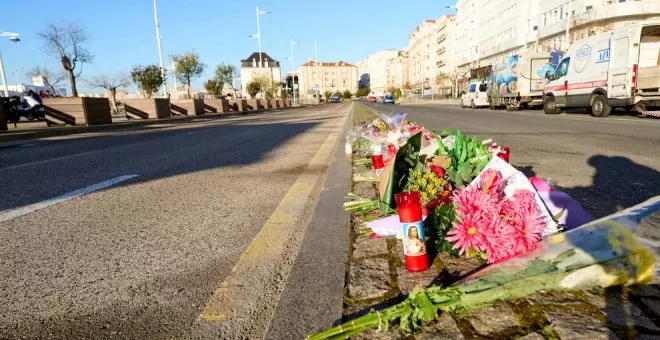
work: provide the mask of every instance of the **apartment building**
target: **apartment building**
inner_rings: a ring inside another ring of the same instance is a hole
[[[347,90],[352,93],[356,93],[358,82],[358,74],[356,66],[345,61],[331,62],[319,62],[310,60],[298,68],[297,73],[299,77],[300,95],[303,100],[312,96],[317,88],[320,93],[327,91],[334,92],[343,92]]]
[[[422,89],[428,89],[432,87],[438,72],[436,64],[438,59],[437,48],[437,20],[436,19],[425,20],[417,26],[409,36],[408,43],[409,73],[409,80],[414,92],[421,92]]]
[[[660,2],[656,0],[638,0],[634,1],[628,0],[545,0],[540,3],[538,22],[538,44],[545,50],[566,50],[572,41],[584,38],[594,34],[626,27],[643,20],[654,19],[660,19]],[[568,23],[569,33],[567,42],[565,31]]]
[[[241,90],[243,97],[250,97],[247,91],[247,85],[255,76],[264,76],[276,83],[281,83],[282,79],[280,65],[279,61],[272,58],[264,52],[261,53],[261,59],[259,53],[256,52],[251,54],[248,58],[241,60],[240,74],[241,84]]]
[[[566,50],[571,42],[595,34],[628,26],[641,20],[660,18],[660,6],[657,0],[639,0],[635,1],[613,0],[458,0],[456,6],[456,31],[454,35],[454,42],[457,49],[457,67],[460,73],[467,74],[467,71],[485,68],[492,63],[525,49],[541,51]],[[569,31],[568,40],[565,35],[567,26]]]
[[[407,50],[401,50],[396,57],[389,59],[386,64],[386,88],[389,89],[396,88],[400,89],[404,89],[409,81],[409,69],[408,54]]]
[[[388,88],[388,65],[391,59],[398,58],[400,50],[383,50],[375,53],[362,60],[358,61],[357,66],[360,82],[364,87],[368,81],[372,92],[378,95],[384,94]]]

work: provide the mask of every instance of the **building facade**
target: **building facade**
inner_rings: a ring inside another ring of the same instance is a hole
[[[414,92],[421,92],[422,89],[429,89],[433,86],[434,80],[438,74],[437,65],[438,58],[437,51],[437,23],[435,19],[432,20],[425,20],[420,24],[416,28],[409,36],[408,43],[409,69],[409,78],[410,84]]]
[[[361,86],[367,85],[371,88],[371,92],[377,95],[381,96],[388,90],[388,65],[391,59],[399,57],[399,50],[383,50],[375,53],[362,60],[357,63]]]
[[[276,84],[280,84],[282,80],[280,65],[279,61],[272,58],[262,51],[261,55],[261,59],[259,53],[256,52],[251,54],[248,58],[241,60],[240,75],[242,96],[248,98],[250,97],[247,91],[247,84],[250,83],[253,78],[257,76],[263,76],[269,79]]]
[[[405,91],[405,89],[409,84],[409,68],[408,53],[406,49],[399,51],[397,56],[386,61],[386,89],[401,89]]]
[[[297,72],[299,79],[299,88],[301,99],[307,99],[314,94],[316,89],[322,94],[327,91],[334,93],[337,92],[343,92],[347,90],[352,93],[356,92],[358,84],[358,74],[356,66],[347,62],[342,61],[334,62],[323,62],[309,61],[299,67]]]
[[[537,52],[545,52],[567,50],[573,40],[581,39],[595,34],[629,26],[642,20],[660,19],[660,6],[656,0],[618,1],[608,0],[458,0],[456,6],[457,10],[456,29],[454,36],[454,42],[457,49],[457,67],[459,72],[468,76],[476,70],[482,69],[510,55],[516,54],[527,49]]]

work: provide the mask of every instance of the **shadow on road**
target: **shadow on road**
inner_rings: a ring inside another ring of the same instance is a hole
[[[265,115],[257,120],[244,118],[211,125],[203,124],[194,127],[169,129],[160,126],[144,127],[136,131],[119,131],[116,135],[87,136],[55,141],[48,141],[38,147],[30,148],[15,147],[0,149],[0,175],[13,180],[0,183],[0,211],[12,209],[59,196],[67,192],[129,173],[140,174],[135,179],[113,186],[118,187],[188,173],[223,167],[249,164],[261,160],[267,153],[324,121],[339,118],[335,114],[327,116],[296,117],[281,123],[282,117]],[[107,167],[99,167],[98,163],[107,163]],[[152,159],[155,163],[148,163],[147,159]],[[48,161],[59,158],[63,160]],[[167,128],[173,127],[170,123]]]
[[[636,163],[626,157],[616,156],[595,155],[588,159],[587,163],[596,170],[590,187],[560,188],[579,202],[595,217],[603,217],[642,202],[650,198],[660,195],[660,172],[653,169]]]

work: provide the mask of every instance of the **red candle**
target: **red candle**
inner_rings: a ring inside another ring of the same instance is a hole
[[[377,154],[379,155],[372,155],[371,158],[372,160],[373,168],[375,171],[380,170],[384,168],[384,159],[382,154]]]
[[[428,255],[427,257],[422,221],[421,198],[419,192],[403,192],[394,195],[396,201],[403,234],[403,244],[406,269],[411,272],[420,272],[426,270],[429,266]]]
[[[508,163],[509,163],[510,152],[510,148],[506,146],[505,146],[500,149],[502,149],[497,155]]]

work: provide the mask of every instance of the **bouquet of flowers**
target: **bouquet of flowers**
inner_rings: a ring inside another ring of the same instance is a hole
[[[647,202],[600,220],[595,221],[573,230],[547,238],[534,251],[488,267],[453,286],[443,287],[417,288],[402,303],[358,318],[342,325],[308,336],[308,339],[344,339],[371,329],[387,329],[390,322],[398,320],[400,329],[407,334],[419,329],[425,323],[433,321],[439,312],[464,312],[490,305],[500,301],[520,298],[541,291],[586,289],[619,285],[642,284],[650,282],[658,271],[657,265],[660,249],[653,235],[657,235],[657,222],[660,218],[660,196]]]
[[[541,235],[545,228],[545,224],[536,204],[532,191],[519,190],[514,193],[512,197],[505,197],[503,191],[505,183],[498,171],[489,169],[481,173],[477,186],[470,186],[463,190],[454,192],[453,199],[456,210],[457,221],[453,223],[453,229],[447,233],[446,240],[454,243],[453,249],[458,249],[460,254],[474,255],[479,254],[486,258],[489,263],[500,262],[514,256],[526,253],[534,249],[541,239]]]

